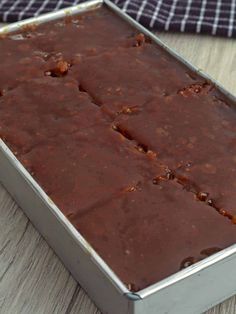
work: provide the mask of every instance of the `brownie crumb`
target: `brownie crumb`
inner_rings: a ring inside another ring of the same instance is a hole
[[[127,115],[139,112],[139,108],[137,106],[127,107],[129,106],[126,106],[122,107],[120,111],[117,112],[118,116],[120,114],[129,114]]]
[[[65,61],[62,60],[58,61],[55,67],[55,68],[49,70],[45,72],[45,74],[46,76],[59,77],[65,76],[67,74],[70,67],[71,66],[70,63],[69,63]]]
[[[208,248],[201,251],[200,254],[205,256],[207,257],[212,255],[216,253],[221,251],[223,249],[216,247],[211,247],[213,248]]]
[[[184,269],[192,265],[197,262],[197,259],[193,257],[188,257],[186,258],[182,261],[180,265],[180,269]]]
[[[145,42],[146,41],[145,36],[145,35],[141,33],[135,36],[135,46],[137,47],[142,46]]]
[[[174,172],[172,170],[168,169],[167,168],[167,172],[166,176],[168,180],[174,180],[175,178]]]
[[[112,125],[112,129],[117,132],[121,134],[121,135],[127,139],[132,141],[133,140],[134,140],[132,136],[131,135],[130,133],[125,130],[121,129],[118,125]]]
[[[205,83],[197,84],[192,84],[186,87],[185,87],[178,91],[178,94],[184,97],[188,97],[195,94],[200,94],[204,93],[207,94],[213,86],[206,82]]]
[[[139,143],[138,143],[136,147],[138,151],[144,153],[148,153],[149,150],[147,145]]]
[[[235,224],[236,224],[236,216],[233,216],[232,219],[232,223]]]
[[[199,200],[204,202],[208,200],[207,199],[209,195],[209,193],[205,192],[198,192],[196,196],[197,196],[197,200],[198,198]]]

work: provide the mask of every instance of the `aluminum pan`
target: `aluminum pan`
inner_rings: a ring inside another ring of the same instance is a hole
[[[164,288],[188,277],[218,262],[223,260],[231,255],[236,255],[236,244],[219,252],[191,266],[186,269],[182,270],[171,276],[136,293],[142,298],[144,298],[159,291]],[[109,0],[103,0],[107,5],[122,18],[141,32],[151,38],[155,43],[173,56],[182,63],[186,65],[189,69],[205,78],[209,81],[213,83],[224,95],[236,104],[236,96],[231,93],[227,90],[218,82],[209,75],[205,73],[200,69],[196,67],[185,59],[179,54],[167,45],[160,39],[155,35],[140,24],[120,9]],[[236,287],[235,290],[236,293]]]
[[[94,262],[112,283],[119,293],[127,296],[131,300],[136,300],[135,305],[129,313],[139,313],[141,308],[139,305],[141,299],[145,300],[178,283],[190,278],[199,273],[222,262],[226,262],[232,257],[236,258],[236,245],[230,247],[183,270],[147,288],[142,290],[135,294],[130,293],[125,286],[93,249],[89,246],[87,242],[66,218],[44,192],[31,176],[19,162],[2,141],[0,141],[0,150],[36,193],[43,201],[47,207],[53,214],[57,220],[61,223],[68,233],[85,252],[91,255]],[[55,12],[49,13],[36,18],[32,18],[0,28],[0,35],[17,31],[28,25],[44,23],[70,15],[74,15],[80,13],[100,7],[104,3],[123,19],[148,36],[158,45],[162,47],[177,59],[183,63],[194,72],[196,72],[215,84],[222,92],[224,94],[232,100],[236,101],[235,96],[230,93],[213,79],[198,69],[188,62],[166,45],[162,41],[123,12],[108,0],[94,0],[75,6]],[[224,299],[229,296],[227,294]]]

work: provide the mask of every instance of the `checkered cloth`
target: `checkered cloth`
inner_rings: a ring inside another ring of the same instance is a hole
[[[116,5],[146,27],[153,29],[170,31],[191,32],[202,33],[232,37],[236,37],[236,0],[112,0]],[[70,6],[82,2],[81,0],[26,0],[0,0],[0,19],[4,22],[12,22]]]

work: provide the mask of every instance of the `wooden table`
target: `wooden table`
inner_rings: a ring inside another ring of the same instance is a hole
[[[90,314],[100,313],[90,299],[75,281],[39,234],[34,228],[3,187],[0,186],[0,314],[46,314],[59,313],[66,314],[73,313]],[[160,34],[160,37],[167,43],[194,64],[204,70],[224,85],[227,89],[236,94],[236,41],[226,39],[205,37],[177,34]],[[236,314],[236,298],[234,297],[223,303],[208,311],[207,314]]]

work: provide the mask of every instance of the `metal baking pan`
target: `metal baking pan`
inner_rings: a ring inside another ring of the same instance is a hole
[[[0,181],[10,193],[45,239],[54,250],[74,277],[88,293],[103,313],[116,314],[184,314],[201,313],[236,293],[236,244],[213,255],[155,284],[136,293],[130,292],[127,288],[72,225],[25,169],[1,139],[0,142]],[[176,58],[187,65],[192,71],[200,73],[204,77],[211,81],[230,99],[236,101],[235,97],[227,92],[213,80],[187,62],[163,43],[154,35],[125,14],[113,4],[107,0],[94,0],[76,6],[9,25],[0,29],[0,35],[20,30],[21,28],[31,24],[38,24],[95,9],[103,5],[107,6],[118,15],[137,29],[151,38],[157,45],[161,46]]]

